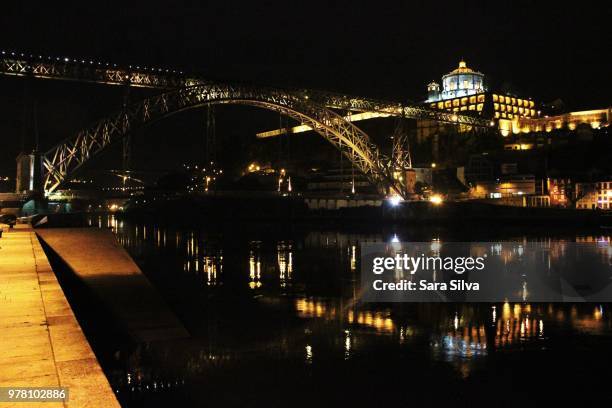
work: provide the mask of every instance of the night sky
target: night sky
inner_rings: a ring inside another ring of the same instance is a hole
[[[68,2],[4,2],[0,16],[0,48],[44,55],[84,57],[124,64],[170,67],[198,73],[213,79],[236,80],[265,84],[334,90],[353,94],[399,100],[422,100],[428,82],[455,68],[461,57],[472,67],[484,73],[493,87],[504,87],[539,101],[563,100],[570,109],[600,108],[611,105],[612,84],[610,64],[612,7],[610,2],[511,1],[474,3],[461,1],[405,1],[371,2],[367,7],[356,2],[228,1],[177,3],[127,5],[123,2],[82,2]],[[36,100],[42,150],[119,107],[121,91],[103,86],[37,81],[26,91],[23,79],[0,77],[0,174],[12,175],[15,155],[19,151],[24,127],[23,100],[26,93]],[[139,142],[140,149],[135,160],[159,160],[157,149],[180,152],[202,138],[202,112],[182,115],[149,131]],[[249,115],[249,110],[229,108],[226,112],[219,113],[218,132],[252,138],[255,132],[279,121],[274,115]],[[176,133],[186,136],[176,145]],[[133,98],[145,96],[135,91]]]

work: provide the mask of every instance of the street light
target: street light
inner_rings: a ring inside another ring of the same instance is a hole
[[[392,206],[395,207],[399,205],[403,199],[402,198],[402,197],[396,194],[395,194],[391,196],[387,198],[387,199]]]
[[[430,196],[430,202],[435,205],[440,205],[443,201],[443,199],[441,195],[437,194]]]

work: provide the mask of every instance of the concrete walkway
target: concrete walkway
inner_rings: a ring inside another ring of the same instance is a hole
[[[0,387],[19,386],[26,387],[69,387],[69,399],[68,403],[30,403],[26,402],[12,403],[0,403],[0,407],[42,407],[46,408],[65,407],[95,407],[116,408],[120,406],[99,364],[72,311],[41,247],[35,234],[29,227],[18,225],[10,232],[6,227],[0,242]]]

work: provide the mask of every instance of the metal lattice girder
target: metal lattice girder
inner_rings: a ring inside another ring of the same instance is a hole
[[[402,194],[405,190],[400,181],[393,179],[390,164],[390,159],[382,155],[366,134],[354,125],[326,107],[300,94],[276,89],[216,84],[209,84],[181,88],[148,98],[140,102],[128,105],[124,111],[102,120],[90,128],[80,132],[74,137],[65,140],[51,149],[43,155],[43,171],[44,189],[46,193],[54,191],[90,158],[98,154],[109,145],[124,138],[130,131],[180,111],[210,104],[244,104],[272,110],[288,116],[297,121],[308,125],[338,149],[373,183],[383,188],[387,191]]]
[[[3,51],[0,54],[0,74],[26,77],[31,76],[37,78],[91,82],[110,85],[121,85],[128,84],[132,86],[169,90],[187,86],[206,85],[211,83],[203,78],[193,77],[186,77],[182,72],[167,69],[135,67],[121,68],[113,64],[81,59],[35,56]],[[324,91],[296,91],[290,90],[286,92],[296,93],[324,105],[329,108],[340,109],[356,112],[375,112],[392,116],[402,116],[413,119],[424,119],[482,127],[489,127],[489,121],[481,118],[435,110],[420,106],[353,96]]]
[[[55,79],[98,83],[110,85],[122,85],[128,83],[132,86],[163,89],[170,89],[184,86],[188,81],[181,72],[171,70],[135,67],[122,68],[110,63],[95,62],[91,60],[78,60],[70,58],[31,56],[3,51],[0,55],[0,74],[7,75],[48,79]]]

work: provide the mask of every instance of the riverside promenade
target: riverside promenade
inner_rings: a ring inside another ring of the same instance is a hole
[[[70,390],[68,402],[20,402],[14,403],[0,402],[0,408],[11,407],[43,407],[47,408],[66,407],[74,408],[87,407],[120,408],[119,404],[62,290],[35,234],[29,226],[19,225],[9,231],[5,226],[3,236],[0,240],[0,387],[66,387]]]

